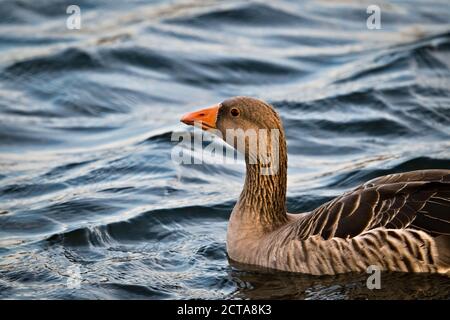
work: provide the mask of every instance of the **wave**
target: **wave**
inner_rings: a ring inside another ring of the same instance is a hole
[[[250,275],[228,264],[225,244],[227,220],[242,187],[246,168],[242,162],[227,166],[207,156],[202,164],[178,164],[170,159],[176,143],[170,137],[184,130],[192,136],[192,131],[178,122],[183,113],[213,104],[235,95],[255,96],[273,103],[282,117],[288,141],[289,165],[288,209],[292,212],[305,212],[376,176],[417,169],[450,168],[449,156],[450,118],[450,43],[448,2],[444,1],[404,3],[382,6],[383,30],[366,29],[366,5],[356,3],[312,2],[208,2],[156,3],[105,1],[79,1],[83,17],[82,31],[65,30],[67,1],[0,1],[0,12],[7,12],[0,23],[0,199],[0,297],[79,298],[273,298],[274,288],[280,288],[278,297],[329,298],[350,298],[355,287],[362,289],[355,296],[364,296],[365,282],[344,278],[336,289],[332,282],[296,281],[286,277],[257,272]],[[84,290],[66,290],[68,266],[80,265]],[[448,289],[441,278],[431,296],[448,296]],[[190,157],[200,159],[200,153],[186,147]],[[399,296],[411,297],[422,289],[413,292]]]

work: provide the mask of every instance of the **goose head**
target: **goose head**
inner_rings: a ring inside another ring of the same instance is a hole
[[[185,114],[180,121],[189,125],[199,125],[204,130],[209,131],[219,136],[227,143],[241,152],[246,155],[246,159],[247,163],[253,160],[255,163],[273,153],[275,148],[279,148],[280,144],[285,144],[282,124],[278,114],[271,105],[259,99],[248,97],[238,96],[226,100],[209,108],[203,109]]]
[[[185,114],[180,120],[184,123],[190,125],[200,125],[203,129],[219,135],[227,143],[245,155],[246,169],[246,176],[244,186],[230,219],[230,227],[228,233],[230,239],[234,239],[234,234],[245,230],[244,234],[258,234],[268,232],[286,223],[288,219],[286,213],[287,159],[286,141],[282,124],[280,117],[272,106],[264,101],[253,98],[240,96],[228,99],[209,108]]]

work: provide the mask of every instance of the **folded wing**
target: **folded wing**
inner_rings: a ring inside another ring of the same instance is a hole
[[[400,174],[395,174],[381,177],[370,181],[348,192],[321,206],[297,221],[293,232],[297,232],[297,238],[305,239],[313,235],[321,235],[325,240],[335,237],[344,238],[352,238],[374,228],[383,227],[390,229],[403,229],[410,228],[424,231],[433,237],[441,235],[450,235],[450,170],[421,170]]]

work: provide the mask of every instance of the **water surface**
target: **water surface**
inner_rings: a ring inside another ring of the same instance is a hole
[[[290,212],[307,211],[375,176],[396,172],[429,168],[450,168],[450,3],[446,0],[381,2],[382,30],[368,30],[366,24],[368,2],[350,1],[175,1],[76,1],[82,12],[82,30],[67,30],[65,9],[74,1],[5,1],[0,2],[0,233],[0,298],[75,298],[142,299],[218,298],[381,299],[449,298],[450,279],[435,275],[382,274],[382,290],[367,290],[365,274],[319,277],[247,269],[229,264],[225,244],[227,219],[243,185],[244,164],[225,166],[206,159],[202,165],[178,165],[170,159],[176,142],[171,141],[172,134],[192,130],[178,122],[181,114],[238,95],[257,96],[275,105],[285,124],[289,152],[288,207]],[[81,287],[71,287],[74,267],[80,271]]]

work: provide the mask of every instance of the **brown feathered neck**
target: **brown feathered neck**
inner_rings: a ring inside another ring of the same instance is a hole
[[[276,152],[278,152],[278,169],[276,173],[267,175],[263,174],[267,168],[258,158],[257,163],[250,163],[249,158],[246,156],[246,175],[244,187],[237,204],[239,217],[249,223],[254,223],[255,228],[265,232],[269,232],[279,227],[287,222],[286,205],[287,173],[287,150],[285,137],[283,129],[280,122],[279,127],[278,148]],[[268,146],[269,156],[273,158],[274,147]]]

